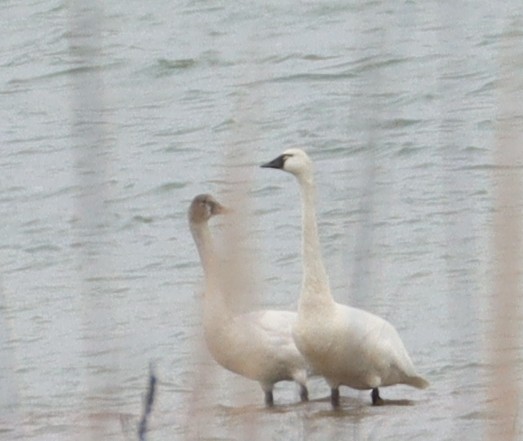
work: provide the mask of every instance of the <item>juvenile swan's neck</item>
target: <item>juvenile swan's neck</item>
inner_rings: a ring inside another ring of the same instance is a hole
[[[205,282],[204,299],[204,320],[208,326],[212,327],[229,320],[231,314],[223,295],[222,286],[219,270],[219,265],[215,253],[212,236],[207,223],[198,223],[200,224],[191,223],[190,227],[200,258],[204,273]]]
[[[214,252],[213,240],[207,223],[191,223],[190,228],[194,241],[196,245],[204,273],[206,287],[216,282],[217,276],[217,271]]]
[[[315,308],[321,304],[329,305],[334,303],[330,291],[328,277],[323,263],[316,219],[315,196],[315,185],[312,173],[304,176],[299,176],[298,179],[300,185],[302,205],[302,221],[303,225],[302,238],[303,268],[303,283],[299,309],[311,306]]]

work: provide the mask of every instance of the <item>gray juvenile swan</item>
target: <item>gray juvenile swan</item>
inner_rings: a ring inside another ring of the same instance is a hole
[[[325,377],[331,389],[331,402],[334,407],[339,406],[339,386],[344,385],[357,389],[371,389],[372,404],[383,403],[377,387],[404,384],[419,388],[425,388],[430,384],[417,374],[410,358],[395,328],[387,321],[366,311],[337,303],[333,300],[326,271],[323,262],[317,228],[315,208],[315,189],[312,161],[302,149],[289,149],[272,161],[261,166],[288,171],[297,178],[301,192],[303,229],[302,233],[303,277],[302,288],[298,310],[298,318],[293,329],[294,338],[297,346],[315,372]]]
[[[206,344],[213,358],[224,368],[260,383],[265,395],[266,406],[273,406],[273,388],[275,383],[286,380],[297,382],[300,386],[300,396],[302,401],[308,401],[307,378],[307,364],[295,345],[292,335],[292,327],[298,315],[288,311],[262,310],[236,315],[230,310],[220,289],[219,274],[219,265],[215,256],[212,238],[208,225],[208,220],[215,215],[223,213],[227,210],[207,193],[194,197],[188,212],[190,229],[196,245],[204,271],[205,285],[203,304],[203,325]]]

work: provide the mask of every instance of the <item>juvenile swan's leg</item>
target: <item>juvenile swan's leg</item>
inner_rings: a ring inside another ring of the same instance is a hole
[[[384,403],[383,399],[380,397],[378,388],[373,388],[371,393],[372,403],[372,404],[376,406],[379,405],[383,405]]]
[[[267,407],[271,407],[274,405],[273,394],[272,390],[266,390],[265,393],[265,404]]]
[[[335,388],[331,388],[331,401],[332,407],[336,408],[339,407],[339,388],[337,387]]]
[[[302,402],[308,401],[308,390],[306,386],[302,384],[300,384],[300,397]]]

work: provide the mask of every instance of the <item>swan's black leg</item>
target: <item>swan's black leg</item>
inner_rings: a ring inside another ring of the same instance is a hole
[[[331,388],[331,403],[334,408],[340,407],[339,406],[339,388],[337,387],[335,388]]]
[[[273,394],[272,390],[268,390],[270,391],[265,391],[265,403],[267,407],[272,407],[274,404],[273,398]]]
[[[376,405],[380,405],[384,404],[384,402],[382,398],[380,397],[378,388],[373,388],[371,392],[372,404],[378,406]]]
[[[306,386],[304,385],[300,385],[300,395],[301,401],[308,401],[308,390]]]

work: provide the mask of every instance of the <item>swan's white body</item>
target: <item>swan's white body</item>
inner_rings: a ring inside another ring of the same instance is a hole
[[[321,253],[317,227],[315,208],[315,190],[312,164],[306,153],[299,149],[289,149],[282,155],[264,166],[283,169],[295,175],[300,186],[302,202],[303,230],[302,244],[303,250],[303,281],[296,324],[293,329],[294,338],[297,346],[314,371],[325,377],[332,390],[332,404],[338,406],[339,394],[338,389],[341,384],[357,389],[373,389],[373,403],[381,402],[377,387],[398,384],[405,384],[424,389],[429,383],[416,373],[411,360],[397,332],[389,322],[369,312],[337,303],[333,300]]]
[[[207,221],[214,213],[208,211],[208,215],[194,216],[198,204],[218,203],[208,195],[200,195],[195,198],[189,212],[190,228],[199,253],[205,276],[205,289],[203,303],[203,325],[206,344],[213,358],[224,368],[260,383],[265,395],[266,405],[272,405],[273,401],[272,391],[275,383],[287,380],[297,382],[301,388],[301,400],[307,400],[307,364],[295,345],[292,334],[293,325],[297,318],[297,314],[289,311],[264,310],[235,315],[228,306],[226,299],[221,291],[221,285],[212,240]]]

